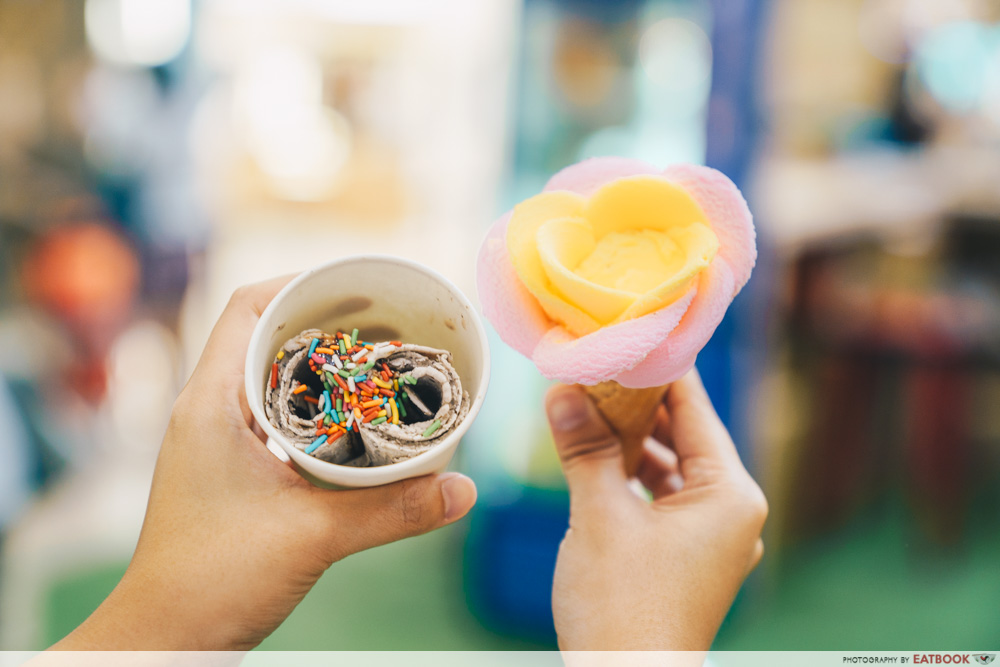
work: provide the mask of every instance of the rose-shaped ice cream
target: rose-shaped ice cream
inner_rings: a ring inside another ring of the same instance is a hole
[[[540,194],[521,203],[493,225],[480,251],[478,285],[484,312],[505,342],[533,360],[543,376],[564,382],[591,385],[611,380],[631,389],[663,386],[686,374],[720,322],[733,298],[748,280],[756,259],[755,234],[750,213],[740,192],[726,176],[705,166],[679,165],[660,170],[642,162],[620,158],[596,158],[573,165],[555,175]]]

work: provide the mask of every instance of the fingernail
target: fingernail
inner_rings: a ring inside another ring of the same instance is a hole
[[[441,486],[444,508],[444,518],[447,523],[464,515],[475,502],[477,493],[474,484],[462,474],[455,472],[442,474],[443,481]]]
[[[550,403],[548,411],[551,424],[555,430],[564,431],[571,431],[583,425],[589,419],[589,413],[585,398],[579,391],[563,391]]]
[[[680,474],[676,473],[672,473],[667,477],[666,482],[673,492],[677,492],[682,490],[684,485],[684,479]]]

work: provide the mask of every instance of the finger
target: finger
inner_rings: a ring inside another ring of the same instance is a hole
[[[209,395],[221,394],[227,397],[235,390],[240,411],[247,425],[252,428],[254,423],[253,416],[245,395],[243,380],[244,370],[249,341],[262,312],[274,297],[294,276],[290,274],[266,281],[245,286],[236,290],[213,329],[192,377],[192,382],[196,382]]]
[[[672,384],[664,401],[670,418],[670,435],[674,450],[679,457],[681,473],[687,486],[697,486],[717,481],[720,475],[746,474],[732,439],[716,413],[696,371],[692,371]]]
[[[548,390],[545,401],[547,414],[556,448],[566,477],[572,500],[576,504],[592,499],[604,502],[613,497],[632,493],[628,490],[624,467],[622,449],[619,441],[583,390],[576,386],[556,385]]]
[[[643,442],[644,457],[648,457],[659,465],[665,473],[677,472],[679,469],[679,460],[677,454],[669,447],[653,438],[648,438]]]
[[[195,373],[208,380],[228,376],[243,374],[247,350],[252,333],[263,311],[274,297],[296,275],[290,274],[262,282],[241,287],[234,292],[221,316],[214,327],[197,366]]]
[[[269,437],[263,430],[259,423],[256,422],[256,420],[252,420],[251,430],[254,434],[265,446],[268,442]]]
[[[472,480],[456,472],[414,478],[383,486],[335,492],[312,488],[314,502],[321,504],[334,521],[336,560],[352,553],[427,532],[454,522],[466,515],[475,503],[477,496],[476,487]]]
[[[637,471],[637,479],[651,492],[654,501],[666,497],[681,490],[683,486],[683,479],[677,470],[677,459],[673,452],[652,440],[647,440],[644,452]]]
[[[654,425],[654,429],[651,436],[656,440],[669,448],[673,447],[670,416],[663,404],[658,409]]]

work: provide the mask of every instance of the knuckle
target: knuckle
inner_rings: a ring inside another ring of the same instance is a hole
[[[178,394],[173,403],[168,423],[168,430],[175,430],[184,426],[188,420],[196,404],[195,400],[191,397],[191,390],[186,388]]]
[[[174,399],[171,409],[171,420],[182,418],[185,413],[188,412],[191,401],[189,397],[190,392],[188,389],[184,389]]]
[[[582,437],[564,441],[559,448],[559,455],[563,462],[568,466],[579,460],[609,457],[615,457],[619,455],[621,448],[620,442],[616,436],[609,434],[586,435]]]
[[[751,479],[747,484],[744,493],[744,504],[751,518],[762,527],[765,522],[769,512],[769,505],[765,495],[758,485]]]
[[[334,562],[344,557],[346,553],[350,553],[350,536],[345,534],[351,531],[345,531],[341,520],[328,511],[316,511],[311,516],[308,525],[314,537],[314,542],[329,562]]]
[[[730,479],[727,485],[728,506],[735,516],[748,526],[752,526],[754,530],[758,533],[762,530],[768,515],[769,507],[767,500],[763,492],[754,480],[748,475],[741,475]]]
[[[250,296],[252,291],[250,285],[242,285],[234,290],[230,298],[230,304],[234,304],[236,305],[250,301]]]
[[[316,534],[326,536],[333,536],[342,533],[344,528],[342,524],[343,518],[339,512],[332,512],[326,504],[327,503],[317,502],[311,504],[311,511],[304,513],[307,515],[305,522]],[[309,494],[318,499],[321,497],[312,489],[308,489]],[[317,490],[321,492],[331,493],[330,491],[324,490]],[[342,492],[336,491],[331,492],[337,494]]]
[[[762,561],[765,551],[763,541],[758,539],[755,544],[753,553],[750,564],[750,571],[754,570]]]
[[[327,509],[317,505],[312,511],[304,513],[281,524],[287,532],[287,541],[291,544],[305,536],[304,542],[313,552],[316,557],[328,564],[341,559],[350,553],[350,546],[345,540],[345,530],[338,517]]]
[[[409,533],[419,531],[424,525],[427,515],[424,505],[423,484],[410,480],[405,482],[397,500],[397,517],[403,531]]]

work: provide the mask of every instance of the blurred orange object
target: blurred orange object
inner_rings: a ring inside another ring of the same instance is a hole
[[[135,250],[118,234],[103,224],[89,222],[53,229],[45,235],[33,253],[28,256],[23,266],[23,283],[29,298],[74,324],[82,325],[117,322],[129,310],[138,288],[140,273],[139,263]]]
[[[111,344],[129,318],[140,280],[140,265],[137,253],[121,235],[106,225],[95,222],[85,222],[51,228],[26,258],[22,267],[22,281],[28,298],[61,320],[73,338],[72,361],[64,370],[62,380],[83,398],[95,404],[104,397],[107,379],[104,361]]]

